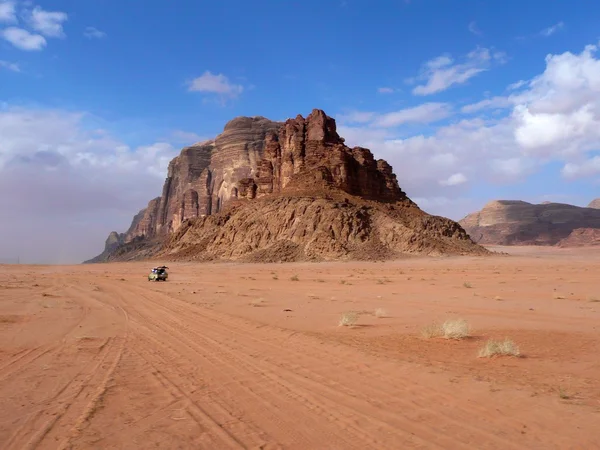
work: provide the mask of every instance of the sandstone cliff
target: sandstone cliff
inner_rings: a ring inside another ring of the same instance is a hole
[[[298,116],[283,123],[271,121],[262,117],[239,117],[226,124],[223,132],[213,140],[185,148],[170,164],[161,197],[152,200],[135,218],[129,230],[121,236],[122,244],[103,260],[124,260],[137,254],[209,259],[259,259],[263,260],[336,259],[363,255],[377,257],[402,254],[486,253],[485,249],[474,244],[458,224],[447,219],[428,215],[419,209],[400,188],[390,165],[383,160],[375,160],[370,150],[359,147],[349,148],[337,133],[335,121],[320,110],[313,110],[309,117]]]
[[[568,246],[570,242],[574,245],[594,245],[596,232],[583,230],[600,230],[600,210],[592,207],[580,207],[567,204],[546,202],[542,204],[533,204],[522,201],[510,200],[500,200],[487,203],[482,210],[468,215],[459,222],[469,234],[474,241],[483,244],[506,245],[555,245]]]

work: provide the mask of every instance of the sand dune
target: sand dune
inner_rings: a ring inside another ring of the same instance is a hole
[[[382,263],[206,264],[171,264],[170,279],[165,284],[145,281],[149,262],[86,266],[3,266],[0,284],[0,445],[1,449],[116,448],[396,449],[400,448],[479,449],[537,449],[596,448],[600,439],[600,375],[598,321],[600,317],[599,254],[583,250],[508,249],[517,257],[414,259]],[[462,340],[424,339],[419,331],[431,322],[461,317],[470,323],[472,337]],[[519,347],[523,357],[477,358],[478,349],[490,338],[511,338]],[[354,327],[338,327],[341,314],[353,311],[358,319]]]

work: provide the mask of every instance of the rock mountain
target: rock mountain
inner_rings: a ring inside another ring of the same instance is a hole
[[[404,254],[486,254],[486,249],[473,243],[463,228],[454,221],[425,213],[401,190],[390,165],[383,160],[375,160],[370,150],[360,147],[349,148],[337,133],[335,120],[316,108],[308,117],[297,116],[284,122],[274,122],[262,117],[238,117],[227,123],[222,133],[212,140],[186,147],[170,163],[161,196],[150,201],[147,207],[138,213],[125,233],[110,233],[103,253],[88,262],[124,260],[152,257],[211,260],[228,259],[255,261],[311,260],[349,258],[381,258]]]
[[[474,241],[483,244],[506,245],[553,245],[565,247],[570,246],[584,246],[600,244],[600,199],[595,199],[586,207],[580,207],[568,204],[547,202],[536,204],[515,200],[501,200],[489,202],[482,210],[468,215],[459,222],[469,234]]]

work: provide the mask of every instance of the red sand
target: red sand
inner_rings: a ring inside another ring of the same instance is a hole
[[[164,284],[145,281],[151,263],[76,266],[1,266],[0,291],[0,449],[111,448],[224,448],[362,449],[371,448],[510,449],[597,448],[600,444],[600,362],[598,358],[600,317],[600,252],[584,249],[503,248],[517,257],[417,259],[382,263],[270,264],[170,264],[170,280]],[[461,341],[422,338],[419,331],[429,323],[457,317],[465,318],[472,326],[472,337]],[[477,351],[489,337],[514,339],[524,357],[477,358]],[[360,312],[356,327],[338,327],[339,316],[346,311]],[[378,307],[386,310],[390,317],[380,319],[373,314]]]

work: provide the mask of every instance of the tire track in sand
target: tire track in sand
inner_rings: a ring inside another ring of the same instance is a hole
[[[106,391],[108,383],[121,357],[127,337],[125,332],[125,336],[107,338],[100,344],[98,352],[91,361],[84,366],[49,398],[20,425],[4,445],[8,449],[35,449],[40,447],[57,448],[66,448],[71,440],[82,428],[84,424],[93,414],[97,405]],[[91,309],[85,298],[77,288],[73,288],[70,293],[84,305],[84,312],[74,325],[64,333],[60,343],[54,345],[46,351],[58,350],[55,356],[66,348],[72,348],[77,345],[67,342],[67,338],[84,320],[90,313]],[[18,369],[25,370],[27,363]]]
[[[457,387],[428,389],[416,383],[414,378],[390,377],[372,370],[364,370],[361,375],[368,377],[365,384],[353,386],[354,390],[343,391],[344,383],[340,383],[333,389],[326,389],[326,382],[332,379],[336,367],[348,367],[344,370],[352,370],[352,365],[333,355],[315,351],[315,345],[318,341],[298,336],[294,343],[296,353],[275,344],[283,339],[283,333],[273,327],[260,327],[265,331],[271,331],[270,335],[257,331],[256,324],[226,317],[226,325],[218,325],[225,315],[193,307],[187,303],[162,294],[144,294],[136,289],[136,297],[145,296],[147,302],[153,303],[152,309],[160,309],[161,321],[172,320],[172,327],[182,340],[189,335],[200,349],[214,347],[214,351],[206,353],[204,357],[226,354],[229,347],[230,356],[238,358],[235,365],[241,365],[242,355],[261,354],[261,350],[268,350],[277,364],[269,373],[273,374],[282,372],[281,363],[287,359],[290,366],[285,378],[293,378],[297,370],[303,374],[293,379],[296,386],[304,384],[307,392],[318,392],[321,399],[328,398],[332,401],[328,407],[340,409],[340,404],[335,401],[348,403],[349,398],[359,399],[368,402],[369,398],[381,399],[386,397],[394,402],[396,417],[375,412],[385,423],[392,423],[396,420],[396,426],[408,426],[415,434],[414,424],[426,419],[428,433],[422,438],[440,441],[440,435],[446,434],[451,441],[440,444],[450,448],[461,448],[460,442],[467,442],[471,439],[482,439],[498,448],[522,448],[525,442],[544,444],[549,448],[560,448],[560,434],[545,427],[537,426],[534,420],[521,413],[519,417],[511,417],[516,408],[508,403],[507,414],[499,415],[495,407],[486,408],[485,403],[477,404],[477,398],[460,408],[453,404]],[[319,375],[306,369],[318,367],[313,360],[323,358],[332,362],[332,371]],[[521,435],[524,416],[530,430],[527,436]],[[357,402],[355,411],[368,411],[368,406]],[[267,372],[265,368],[270,362],[260,361],[259,371]],[[408,411],[407,417],[398,424],[399,415]],[[573,442],[577,433],[569,439],[564,437],[564,442]],[[293,360],[299,356],[301,360],[292,366]],[[248,362],[256,364],[256,359],[249,358]],[[404,384],[400,390],[395,387],[399,384]],[[257,337],[265,337],[260,343]],[[320,345],[319,350],[329,348]],[[235,342],[232,337],[242,338]],[[436,423],[435,429],[430,423]],[[384,389],[377,389],[380,384]]]
[[[442,434],[432,434],[430,426],[421,426],[416,421],[403,419],[400,423],[388,424],[398,420],[401,414],[389,413],[384,410],[374,411],[373,404],[360,397],[359,392],[344,392],[339,389],[328,388],[315,373],[296,374],[294,370],[262,361],[258,367],[255,359],[242,356],[249,353],[255,353],[261,348],[253,347],[232,349],[226,345],[230,341],[230,336],[223,336],[223,329],[219,330],[220,335],[215,336],[218,340],[208,338],[209,330],[215,330],[213,321],[203,320],[207,323],[198,323],[199,318],[195,317],[195,325],[201,325],[202,333],[198,333],[181,323],[181,317],[189,317],[189,313],[174,316],[165,305],[165,301],[157,303],[146,297],[146,301],[154,303],[152,309],[160,309],[160,325],[172,320],[170,334],[172,338],[185,343],[193,351],[201,354],[204,359],[209,359],[216,366],[220,364],[222,374],[242,367],[244,372],[239,376],[248,380],[252,376],[267,379],[270,387],[277,386],[282,395],[304,405],[308,409],[336,422],[342,428],[344,433],[366,444],[376,446],[380,443],[371,437],[386,433],[393,434],[406,441],[410,436],[410,441],[415,445],[418,436],[422,438],[421,444],[431,446],[437,441],[442,448],[456,447],[457,441],[452,437],[445,438]],[[474,427],[460,423],[459,431],[470,428],[473,434],[490,439],[489,433],[479,431]],[[442,425],[447,424],[448,420],[440,416],[437,424]],[[143,321],[146,325],[152,322],[152,316],[146,316]],[[510,448],[511,442],[502,442],[502,448]],[[224,364],[225,354],[232,362]],[[405,410],[412,405],[404,404],[400,409]],[[247,340],[252,341],[255,336],[248,334]],[[256,327],[248,333],[257,334]],[[457,420],[452,420],[455,426],[459,424]],[[142,293],[136,291],[138,299]],[[367,428],[371,428],[370,432],[363,432]],[[188,335],[194,336],[191,340]]]

